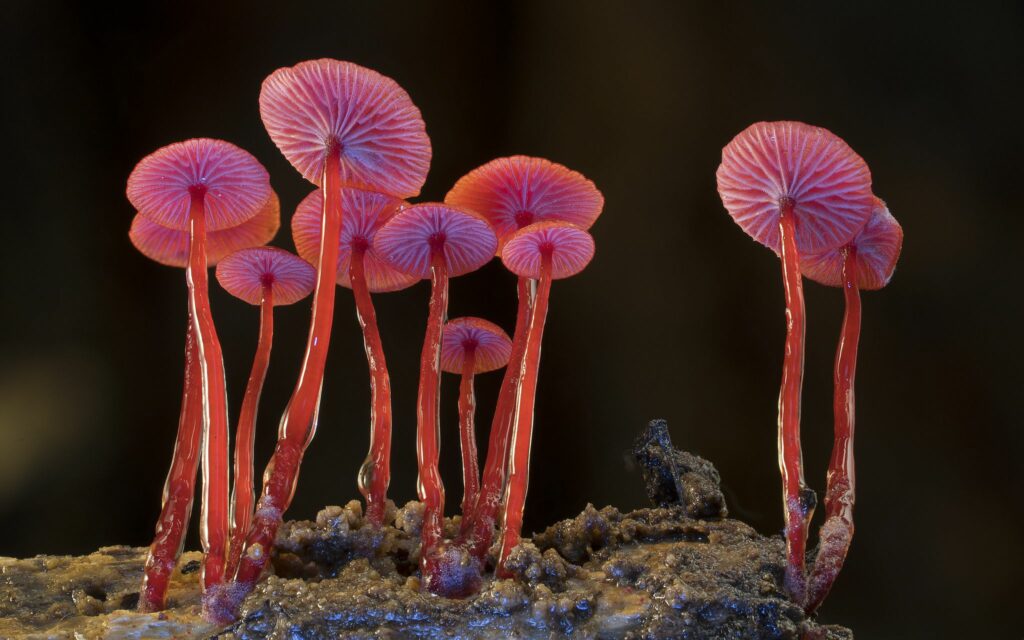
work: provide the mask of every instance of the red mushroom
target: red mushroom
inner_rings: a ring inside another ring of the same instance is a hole
[[[819,535],[819,547],[808,584],[807,612],[814,612],[825,599],[842,567],[854,533],[853,511],[855,500],[854,445],[855,406],[854,388],[861,321],[860,290],[877,290],[887,285],[893,274],[902,247],[903,231],[882,200],[875,198],[873,215],[859,233],[846,246],[819,254],[801,256],[801,267],[806,277],[828,286],[841,287],[844,292],[846,309],[836,355],[834,377],[834,442],[827,478],[827,487],[824,501],[826,518]]]
[[[406,202],[385,194],[346,187],[342,192],[342,208],[345,213],[342,222],[338,248],[338,284],[352,289],[356,303],[357,317],[363,332],[365,350],[370,372],[371,404],[371,423],[369,452],[358,474],[359,487],[367,503],[366,518],[377,527],[383,524],[390,473],[392,411],[389,375],[371,293],[397,291],[415,284],[421,278],[396,271],[380,258],[372,243],[377,232]],[[322,198],[320,191],[313,191],[300,203],[291,221],[293,239],[299,255],[311,261],[316,259],[320,245]]]
[[[459,403],[460,433],[464,493],[461,507],[463,516],[460,534],[465,534],[469,523],[467,515],[476,503],[480,480],[475,431],[475,399],[474,380],[475,374],[492,371],[505,367],[510,358],[512,343],[505,331],[495,324],[480,318],[465,317],[451,320],[446,324],[443,331],[440,360],[442,371],[461,375]]]
[[[530,453],[532,438],[535,400],[542,342],[552,280],[565,278],[577,274],[585,268],[594,255],[594,242],[589,233],[569,223],[549,221],[535,223],[516,232],[502,250],[502,260],[508,269],[520,277],[538,280],[538,285],[527,334],[522,370],[522,386],[518,401],[515,424],[512,433],[508,484],[505,496],[502,541],[497,571],[499,576],[507,577],[508,573],[504,565],[512,549],[519,543],[528,482]]]
[[[472,574],[452,575],[457,550],[449,546],[438,548],[442,541],[445,494],[438,467],[439,437],[440,344],[447,311],[449,278],[476,270],[493,258],[497,245],[497,238],[486,221],[475,214],[438,203],[426,203],[412,206],[396,215],[377,233],[374,243],[377,250],[394,268],[411,275],[432,280],[427,327],[421,356],[417,408],[417,428],[418,494],[425,507],[421,538],[421,564],[424,587],[435,593],[456,596],[476,588]]]
[[[806,576],[804,562],[808,523],[814,509],[814,494],[804,484],[799,429],[804,355],[805,313],[798,254],[819,252],[846,245],[867,221],[872,209],[871,178],[867,165],[845,142],[827,130],[797,122],[763,122],[752,125],[735,137],[723,150],[721,164],[717,172],[718,188],[723,204],[736,223],[754,239],[780,254],[786,302],[787,332],[778,421],[779,461],[783,484],[787,553],[786,587],[794,601],[802,604],[806,597]]]
[[[444,198],[447,203],[476,211],[488,219],[499,238],[499,250],[517,230],[535,222],[553,219],[568,222],[587,230],[602,212],[604,198],[592,182],[579,173],[545,159],[523,156],[494,159],[472,171],[460,179]],[[510,437],[520,386],[520,374],[532,302],[532,284],[528,278],[518,278],[518,308],[511,355],[500,390],[492,423],[478,502],[465,517],[468,522],[465,535],[473,555],[482,562],[491,545],[497,511],[501,504],[507,468]]]
[[[195,347],[200,363],[203,410],[203,458],[204,478],[200,534],[204,549],[203,584],[206,589],[222,582],[229,534],[229,509],[228,426],[223,363],[220,346],[209,305],[208,282],[207,232],[238,226],[258,214],[271,196],[268,174],[254,157],[230,143],[209,139],[193,139],[165,147],[142,159],[128,178],[127,197],[142,215],[161,225],[190,232],[189,262],[186,271]]]
[[[293,304],[309,295],[315,282],[315,269],[305,260],[278,248],[261,246],[240,250],[227,256],[217,267],[216,276],[222,287],[237,298],[260,307],[260,325],[258,343],[243,399],[236,428],[234,459],[234,488],[232,498],[232,521],[227,574],[231,575],[237,567],[252,516],[254,500],[253,463],[254,434],[259,402],[271,354],[273,338],[273,307]]]

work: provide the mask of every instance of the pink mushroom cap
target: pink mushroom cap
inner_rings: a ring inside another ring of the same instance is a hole
[[[291,164],[309,181],[320,185],[328,150],[335,144],[340,148],[342,183],[409,197],[417,195],[426,179],[431,157],[431,147],[420,112],[408,95],[395,81],[374,71],[352,63],[329,59],[319,59],[276,70],[264,80],[259,99],[261,117],[271,138]]]
[[[498,239],[486,220],[474,213],[439,203],[422,203],[407,208],[395,215],[376,235],[374,243],[377,250],[396,270],[422,278],[429,278],[431,274],[431,261],[432,245],[443,242],[443,252],[449,276],[456,276],[471,272],[481,267],[494,257]]]
[[[872,209],[871,175],[866,163],[842,139],[825,129],[798,122],[757,122],[736,136],[722,151],[722,162],[717,171],[718,190],[725,207],[736,223],[749,235],[775,252],[780,253],[780,200],[790,199],[794,206],[796,244],[799,252],[819,252],[847,244],[866,222]]]
[[[254,305],[259,305],[263,297],[263,286],[269,284],[272,289],[274,306],[293,304],[309,295],[315,286],[316,269],[303,259],[287,251],[275,247],[263,246],[239,250],[224,258],[216,268],[216,278],[223,288],[235,297]]]
[[[255,157],[233,144],[217,139],[196,138],[166,146],[141,159],[129,176],[126,190],[128,199],[141,214],[163,227],[185,231],[189,229],[189,215],[193,192],[203,189],[207,232],[238,226],[258,213],[271,195],[268,173]]]
[[[584,269],[594,256],[595,248],[593,238],[588,232],[569,223],[556,221],[546,221],[532,224],[520,230],[509,239],[502,251],[501,258],[506,267],[518,276],[536,279],[540,277],[542,257],[544,252],[551,252],[551,279],[560,279],[569,277],[578,273]]]
[[[458,180],[445,197],[446,203],[472,210],[481,214],[491,223],[502,245],[521,227],[544,220],[559,220],[571,223],[582,229],[589,229],[601,213],[605,200],[593,182],[581,174],[564,166],[542,158],[523,156],[513,156],[493,160],[475,169]]]
[[[861,230],[847,246],[854,247],[856,251],[858,288],[866,290],[877,290],[887,285],[893,274],[902,248],[903,230],[882,200],[876,197],[872,216]],[[843,268],[845,247],[840,247],[818,254],[801,255],[801,270],[806,277],[828,286],[842,287],[844,283]]]
[[[209,266],[215,266],[223,257],[240,249],[267,244],[275,236],[280,226],[280,208],[278,196],[271,191],[271,196],[257,215],[237,226],[207,233],[207,261]],[[189,254],[189,232],[166,228],[138,213],[133,220],[129,232],[129,237],[133,245],[148,258],[168,266],[183,268],[187,266]]]
[[[379,230],[407,203],[403,200],[382,193],[352,188],[342,188],[342,224],[339,242],[337,284],[351,289],[349,269],[353,248],[356,243],[363,243],[366,248],[363,263],[368,289],[375,293],[396,291],[407,288],[419,281],[419,277],[403,273],[391,267],[379,254],[373,243],[374,238]],[[302,200],[291,220],[293,240],[299,256],[312,263],[317,262],[320,248],[323,197],[320,190],[315,190]]]
[[[472,347],[474,354],[474,373],[482,373],[499,369],[507,365],[511,355],[512,342],[506,332],[496,324],[477,317],[463,317],[448,321],[444,326],[442,339],[440,361],[442,370],[446,372],[460,374],[464,365],[468,350]]]

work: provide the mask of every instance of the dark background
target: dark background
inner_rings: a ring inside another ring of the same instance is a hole
[[[875,187],[905,228],[904,256],[889,288],[866,295],[858,383],[858,530],[849,563],[820,616],[853,627],[861,638],[1019,637],[1009,612],[1021,603],[1024,425],[1021,421],[1021,117],[1024,17],[1020,3],[811,3],[750,7],[662,2],[532,2],[509,3],[280,3],[161,2],[114,10],[90,3],[5,2],[2,30],[3,253],[0,268],[0,555],[86,552],[107,543],[148,544],[174,435],[180,393],[185,294],[182,272],[152,264],[132,249],[126,234],[133,212],[123,194],[126,177],[137,160],[161,145],[198,135],[226,138],[253,152],[269,169],[287,215],[311,188],[274,148],[258,118],[260,80],[278,67],[321,55],[351,60],[393,76],[421,107],[435,152],[423,199],[439,200],[460,175],[494,157],[518,152],[548,157],[588,174],[607,196],[605,212],[594,228],[597,257],[582,275],[555,285],[545,344],[526,530],[575,514],[588,502],[631,508],[645,501],[626,454],[637,431],[652,417],[669,418],[675,442],[717,463],[734,513],[770,535],[782,527],[774,429],[784,330],[778,260],[734,226],[718,200],[714,175],[723,145],[752,121],[792,118],[827,127],[846,139],[871,165]],[[367,447],[368,382],[351,296],[340,290],[319,433],[307,456],[291,517],[311,517],[319,507],[356,498],[355,473]],[[400,503],[413,498],[416,367],[429,291],[423,285],[377,298],[393,378],[396,423],[392,496]],[[840,292],[809,283],[804,445],[808,481],[821,492],[831,439],[831,366],[842,310]],[[278,310],[278,333],[259,426],[259,467],[266,458],[305,343],[308,303]],[[450,315],[479,314],[512,328],[515,280],[496,262],[453,283]],[[256,338],[257,312],[218,289],[212,296],[237,409]],[[445,466],[450,514],[461,496],[455,434],[455,378],[445,377]],[[479,379],[481,440],[500,375]],[[292,248],[286,227],[274,244]]]

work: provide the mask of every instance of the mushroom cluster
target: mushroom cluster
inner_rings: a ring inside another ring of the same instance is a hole
[[[369,367],[370,405],[369,452],[356,477],[366,503],[367,526],[384,526],[390,473],[392,408],[390,382],[372,294],[402,290],[424,279],[431,283],[417,397],[417,492],[425,507],[419,556],[424,590],[450,597],[464,597],[479,591],[500,520],[501,548],[494,565],[498,576],[521,534],[541,343],[552,280],[581,272],[595,252],[588,230],[603,209],[603,198],[591,181],[546,159],[517,156],[491,161],[459,180],[442,202],[410,203],[426,180],[432,153],[422,116],[405,91],[389,77],[348,62],[321,58],[277,70],[264,81],[259,101],[261,118],[272,140],[301,175],[318,187],[299,204],[290,220],[296,254],[269,245],[280,226],[280,203],[262,166],[247,152],[220,140],[194,139],[164,147],[143,159],[129,177],[127,195],[137,212],[128,236],[143,254],[160,263],[185,268],[188,291],[185,373],[179,428],[154,539],[147,559],[140,609],[155,612],[166,606],[168,584],[187,530],[198,471],[202,469],[200,538],[203,546],[204,613],[212,622],[232,621],[241,602],[265,572],[283,515],[292,501],[303,456],[315,435],[332,327],[336,284],[352,289]],[[313,293],[309,336],[294,392],[282,412],[276,446],[266,466],[258,501],[254,500],[253,448],[260,396],[270,359],[274,305],[295,303]],[[209,300],[207,269],[215,266],[218,283],[233,296],[260,308],[259,340],[236,426],[233,473],[223,358]],[[519,308],[513,339],[500,326],[480,318],[447,319],[450,278],[477,270],[497,255],[519,279]],[[445,492],[439,469],[441,426],[439,403],[442,371],[461,374],[458,433],[463,463],[462,529],[454,539],[444,538]],[[476,442],[474,376],[506,367],[481,474]]]

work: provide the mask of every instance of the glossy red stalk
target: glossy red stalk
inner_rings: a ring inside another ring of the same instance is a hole
[[[163,489],[162,508],[156,527],[156,533],[147,558],[138,609],[143,612],[161,611],[165,608],[168,584],[182,549],[191,513],[195,491],[195,483],[202,444],[202,427],[201,376],[195,344],[193,323],[190,315],[186,338],[184,381],[177,436],[170,469]]]
[[[520,541],[525,502],[528,486],[530,457],[534,420],[534,409],[541,351],[541,346],[548,308],[551,283],[551,250],[542,252],[539,282],[529,324],[521,370],[521,385],[515,412],[515,423],[512,433],[507,485],[505,497],[501,548],[496,573],[500,577],[510,577],[504,565],[511,551]]]
[[[854,388],[861,323],[861,304],[858,284],[856,247],[850,247],[845,252],[843,270],[844,280],[845,314],[835,362],[834,379],[834,444],[827,476],[827,487],[825,497],[826,520],[821,529],[818,552],[809,582],[809,590],[806,608],[808,613],[815,611],[825,599],[843,566],[854,532],[853,511],[855,500],[854,438],[855,416],[855,395]]]
[[[238,565],[252,518],[254,499],[254,437],[260,399],[270,359],[273,340],[273,291],[272,282],[263,282],[260,309],[260,327],[257,347],[240,411],[236,432],[234,458],[234,484],[232,502],[232,528],[227,575],[232,576]]]
[[[480,473],[475,431],[475,416],[476,404],[474,386],[475,367],[476,363],[475,344],[465,346],[465,358],[461,373],[459,403],[460,446],[461,450],[463,485],[462,513],[467,514],[476,502],[480,484]],[[460,536],[468,532],[469,521],[464,517],[461,525]]]
[[[366,518],[374,526],[382,526],[385,516],[387,492],[390,481],[390,463],[392,416],[390,381],[375,311],[365,275],[364,258],[367,247],[363,244],[353,247],[349,269],[349,274],[356,305],[357,317],[363,333],[365,350],[370,374],[371,402],[371,432],[369,452],[358,473],[358,486],[367,503]]]

